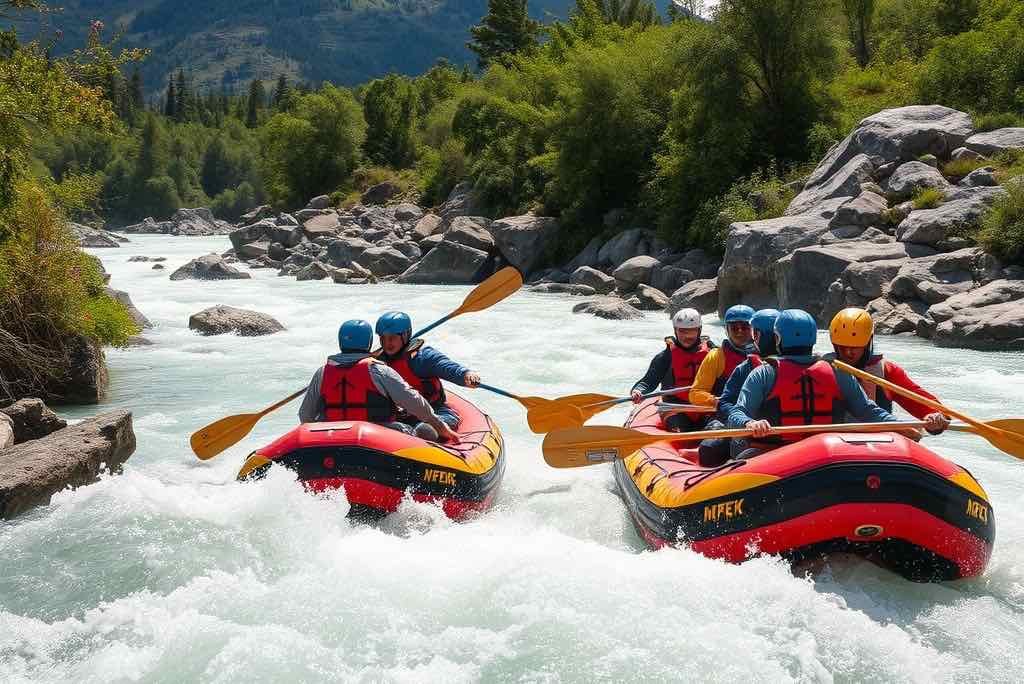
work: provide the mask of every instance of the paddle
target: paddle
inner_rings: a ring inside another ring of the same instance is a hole
[[[660,415],[664,417],[681,413],[713,413],[717,411],[717,408],[687,404],[678,404],[662,403],[657,405],[657,410]]]
[[[975,428],[977,434],[1002,451],[1018,458],[1024,459],[1024,435],[1019,428],[1020,421],[1015,420],[1004,422],[1001,425],[997,422],[985,423],[953,409],[941,403],[899,386],[887,380],[880,378],[835,359],[829,362],[837,368],[860,379],[873,383],[949,416],[956,418]]]
[[[544,434],[565,425],[583,425],[583,420],[579,409],[571,404],[562,404],[556,405],[555,401],[540,397],[522,397],[505,390],[489,385],[481,383],[477,387],[514,400],[527,409],[527,420],[531,431],[537,434]]]
[[[587,466],[623,458],[646,446],[659,442],[700,441],[706,439],[747,437],[752,435],[752,431],[745,429],[731,429],[681,433],[664,432],[652,433],[611,426],[589,426],[579,428],[553,431],[544,438],[543,453],[545,460],[550,466],[558,468],[570,468]],[[836,424],[771,428],[770,435],[809,434],[826,432],[859,433],[889,432],[912,428],[918,429],[926,426],[922,421],[903,422]]]
[[[633,401],[631,397],[614,397],[600,394],[590,393],[566,396],[536,404],[532,407],[528,407],[528,421],[549,427],[545,432],[549,432],[553,429],[563,429],[582,426],[587,420],[613,406]],[[686,387],[659,391],[642,395],[643,399],[672,395],[690,390]],[[569,405],[579,409],[579,418],[575,411],[565,410]]]
[[[242,414],[226,417],[207,425],[191,435],[190,443],[194,453],[202,460],[210,459],[244,438],[261,418],[302,395],[307,389],[303,388],[286,398],[257,413]],[[413,335],[414,339],[460,315],[484,310],[513,294],[521,288],[523,282],[521,274],[514,267],[507,267],[492,275],[473,289],[457,309]]]

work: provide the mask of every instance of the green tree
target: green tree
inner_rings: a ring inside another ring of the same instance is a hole
[[[287,77],[282,73],[278,78],[273,97],[274,106],[279,109],[285,108],[291,90],[287,81]]]
[[[201,182],[204,192],[211,197],[215,197],[235,184],[235,167],[229,154],[222,135],[216,135],[206,149],[202,158]]]
[[[142,129],[138,156],[135,169],[135,176],[137,180],[137,186],[142,186],[148,179],[165,174],[168,162],[169,153],[162,126],[156,115],[148,114],[146,118]]]
[[[536,46],[540,30],[540,24],[529,17],[526,0],[488,0],[488,13],[482,18],[481,23],[470,28],[472,39],[466,46],[477,55],[479,69],[485,69],[492,63],[508,65],[510,56],[527,51]]]
[[[263,108],[265,101],[265,91],[261,79],[254,79],[250,84],[249,92],[246,105],[246,125],[250,128],[256,128],[259,123],[259,111]]]
[[[133,114],[142,109],[144,104],[143,85],[141,73],[137,66],[133,71],[128,87],[127,98],[130,110]]]
[[[168,79],[168,84],[165,96],[164,110],[163,112],[166,117],[171,118],[176,118],[176,109],[178,101],[173,74]]]
[[[597,0],[597,6],[606,22],[616,23],[621,26],[626,27],[636,24],[642,26],[648,26],[660,23],[660,19],[657,9],[653,3],[646,0]]]
[[[841,0],[849,38],[853,46],[854,52],[859,65],[862,69],[867,66],[871,58],[871,44],[872,32],[875,15],[875,0]]]
[[[935,13],[935,20],[940,30],[943,35],[955,35],[971,30],[973,22],[979,13],[980,5],[979,0],[938,0]]]
[[[414,137],[416,102],[416,94],[411,82],[403,77],[392,74],[384,78],[373,81],[366,90],[363,103],[364,116],[367,123],[367,130],[364,151],[367,157],[377,163],[397,168],[406,168],[415,161],[415,146]]]
[[[176,78],[175,87],[175,94],[174,119],[180,122],[185,121],[190,119],[191,97],[183,68],[179,70]]]

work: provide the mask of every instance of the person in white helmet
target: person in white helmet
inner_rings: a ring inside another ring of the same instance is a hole
[[[704,359],[714,346],[707,338],[702,336],[702,320],[698,311],[691,308],[679,310],[671,319],[675,335],[665,338],[665,348],[651,360],[647,373],[632,387],[631,396],[635,403],[640,403],[643,394],[662,389],[691,386]],[[666,420],[665,427],[670,430],[683,432],[702,429],[710,414],[675,414]],[[666,402],[689,403],[688,390],[663,398]]]

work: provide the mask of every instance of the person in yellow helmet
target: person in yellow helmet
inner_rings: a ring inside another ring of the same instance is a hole
[[[901,366],[875,352],[873,319],[866,310],[859,308],[845,308],[832,319],[829,327],[831,340],[838,360],[921,395],[937,401],[936,397],[916,384]],[[943,432],[951,424],[948,418],[924,405],[889,391],[869,381],[861,380],[860,384],[868,397],[885,410],[891,412],[894,402],[916,418],[928,422],[928,431],[934,434]]]

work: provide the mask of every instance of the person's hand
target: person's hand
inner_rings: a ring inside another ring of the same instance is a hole
[[[440,441],[449,442],[458,442],[460,437],[445,423],[442,420],[436,427]]]
[[[630,395],[631,399],[634,404],[640,404],[643,400],[643,394],[638,390],[633,390]]]
[[[754,438],[763,438],[769,435],[772,427],[769,421],[765,420],[752,420],[746,423],[745,428],[751,431]]]
[[[929,433],[935,435],[940,434],[946,430],[950,424],[950,419],[941,413],[937,412],[926,415],[923,420],[926,424],[926,428]]]
[[[466,387],[473,388],[478,387],[481,381],[480,375],[476,372],[468,369],[464,376],[463,383]]]

